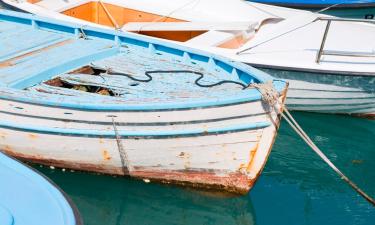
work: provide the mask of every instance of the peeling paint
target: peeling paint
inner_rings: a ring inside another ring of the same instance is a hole
[[[7,134],[4,132],[0,132],[0,138],[5,139]]]
[[[255,155],[257,151],[259,146],[259,142],[257,142],[257,144],[250,150],[249,155],[249,159],[250,159],[248,163],[246,168],[246,172],[249,173],[251,171],[252,165],[254,158]]]
[[[34,134],[28,134],[28,136],[30,139],[34,139],[38,138],[38,135]]]
[[[250,190],[256,179],[251,179],[244,174],[239,172],[222,174],[214,171],[191,171],[187,170],[179,171],[157,170],[154,168],[135,167],[135,169],[132,173],[132,177],[139,179],[148,179],[151,181],[168,184],[172,184],[202,189],[212,191],[225,191],[237,194],[245,194]],[[5,153],[23,160],[25,160],[49,166],[53,166],[56,168],[65,168],[70,169],[70,172],[74,172],[74,170],[81,170],[102,173],[100,174],[119,175],[123,175],[123,171],[121,167],[115,167],[103,164],[103,165],[84,163],[73,163],[69,161],[50,159],[23,154],[10,151],[4,150]],[[125,174],[129,176],[129,173]]]
[[[112,159],[110,158],[112,158],[107,150],[102,150],[102,155],[104,160],[107,161]]]
[[[132,175],[138,179],[142,179],[146,178],[154,181],[168,184],[172,183],[177,185],[197,188],[212,191],[225,191],[238,194],[246,194],[250,189],[253,185],[255,180],[249,178],[245,175],[241,173],[229,173],[224,175],[220,175],[214,172],[202,171],[164,171],[149,170],[146,168],[136,168],[138,170],[132,171]]]

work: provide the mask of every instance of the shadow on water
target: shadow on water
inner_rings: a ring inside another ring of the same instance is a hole
[[[208,193],[200,192],[156,184],[147,184],[141,181],[75,172],[74,173],[37,167],[65,190],[72,198],[80,210],[87,225],[154,224],[286,224],[372,224],[375,219],[375,209],[353,191],[312,152],[287,125],[283,122],[276,142],[265,169],[259,180],[249,195],[240,197],[226,197]],[[318,145],[336,165],[370,195],[375,197],[375,139],[375,121],[344,116],[303,113],[294,113],[295,117],[306,131]]]

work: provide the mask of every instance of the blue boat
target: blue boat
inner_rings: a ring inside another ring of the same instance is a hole
[[[129,176],[140,179],[218,190],[244,194],[248,192],[262,171],[272,147],[280,121],[280,113],[286,97],[287,83],[273,78],[267,74],[244,64],[198,50],[180,46],[176,44],[132,33],[90,27],[42,18],[33,15],[0,10],[0,43],[3,47],[0,53],[0,132],[3,136],[0,142],[0,149],[13,156],[40,163],[74,169]]]
[[[314,11],[319,11],[328,7],[330,8],[323,12],[332,15],[342,17],[356,18],[363,19],[375,19],[375,0],[313,0],[251,0],[252,2],[256,2],[275,5],[280,6],[302,9]]]
[[[0,152],[0,224],[5,225],[82,225],[82,220],[76,208],[68,197],[53,183],[46,177],[29,167],[24,165],[16,160]]]

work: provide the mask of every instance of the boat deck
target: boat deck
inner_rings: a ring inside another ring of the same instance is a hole
[[[191,59],[194,55],[186,56],[183,52],[175,54],[169,53],[167,48],[162,51],[142,46],[122,44],[118,45],[115,41],[96,38],[77,38],[77,35],[43,29],[37,29],[33,26],[17,23],[0,21],[0,42],[2,50],[0,56],[0,86],[33,92],[48,93],[55,95],[72,96],[78,96],[82,98],[112,98],[126,100],[127,103],[166,102],[184,101],[188,99],[201,99],[217,101],[224,96],[233,98],[248,95],[251,89],[244,89],[246,82],[254,82],[254,79],[241,81],[238,73],[233,73],[232,68],[224,64],[217,66],[218,61],[206,62]]]

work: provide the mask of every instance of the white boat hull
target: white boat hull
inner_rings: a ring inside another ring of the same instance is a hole
[[[275,77],[283,79],[289,82],[290,86],[289,87],[287,102],[287,106],[290,110],[340,114],[349,114],[362,117],[375,118],[375,76],[353,75],[345,75],[329,74],[306,72],[293,71],[270,69],[261,69]]]
[[[2,121],[10,121],[0,124],[0,148],[7,154],[39,163],[67,168],[119,175],[129,175],[136,178],[145,178],[162,182],[179,184],[212,189],[218,189],[238,193],[245,193],[249,191],[265,164],[274,141],[279,123],[279,118],[275,112],[267,113],[267,108],[259,101],[226,106],[203,109],[194,109],[177,111],[135,112],[106,112],[80,111],[53,107],[49,107],[5,100],[0,100]],[[250,123],[259,125],[252,128],[242,128],[225,132],[226,128],[238,126]],[[132,136],[131,132],[142,132],[143,130],[151,134],[142,136]],[[115,120],[117,132],[121,137],[117,140],[111,118]],[[168,132],[177,132],[181,130],[185,133],[168,136]],[[153,135],[152,132],[165,133],[165,135]],[[121,153],[121,149],[125,153],[125,157]],[[120,148],[117,141],[121,142]],[[264,124],[265,120],[269,125]]]

